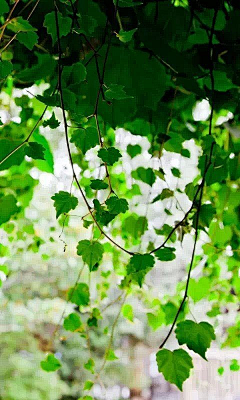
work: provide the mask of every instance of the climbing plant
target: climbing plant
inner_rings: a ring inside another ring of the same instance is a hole
[[[12,243],[31,237],[32,243],[26,251],[40,251],[42,240],[34,229],[34,223],[22,232],[20,223],[24,218],[38,184],[31,171],[36,168],[50,174],[56,173],[53,148],[57,147],[55,135],[58,130],[65,139],[65,153],[71,169],[69,188],[49,195],[56,212],[56,227],[60,236],[59,242],[64,241],[64,231],[80,209],[79,223],[82,233],[74,245],[81,266],[75,285],[68,287],[66,302],[75,305],[72,313],[59,315],[60,321],[51,337],[57,350],[59,330],[81,336],[91,349],[89,331],[98,329],[101,335],[109,336],[101,366],[96,370],[93,350],[89,359],[81,361],[90,377],[82,389],[83,399],[93,399],[86,394],[100,378],[106,364],[117,359],[114,349],[114,335],[120,317],[134,322],[134,309],[127,301],[130,296],[141,299],[150,328],[159,332],[159,349],[155,349],[159,373],[181,390],[193,367],[190,349],[207,361],[207,351],[216,337],[217,317],[232,308],[236,313],[236,321],[218,339],[222,346],[236,347],[240,345],[240,320],[238,315],[240,288],[239,266],[240,212],[239,180],[240,176],[239,141],[240,32],[239,28],[240,6],[236,0],[141,0],[56,0],[18,1],[0,0],[0,77],[2,109],[0,132],[0,224]],[[177,262],[176,251],[184,253],[187,239],[191,245],[184,270],[183,280],[177,284],[174,297],[162,292],[154,299],[148,294],[151,287],[157,287],[158,282],[149,278],[157,267],[163,275],[167,264]],[[103,303],[108,297],[109,288],[114,289],[118,296],[106,306],[118,302],[119,310],[111,327],[103,326]],[[62,364],[52,349],[41,362],[41,368],[48,372],[59,370]],[[101,270],[101,281],[94,287],[81,278],[83,269],[88,269],[90,277]],[[198,322],[193,318],[195,302],[207,303],[204,320]],[[0,269],[7,277],[11,272],[11,255]],[[180,162],[168,166],[162,162],[167,153]],[[196,116],[199,105],[204,104],[208,115],[204,118]],[[174,350],[167,345],[174,336],[178,344]],[[11,117],[11,102],[15,103],[17,115]],[[193,151],[197,156],[195,176],[193,172]],[[5,245],[0,245],[1,255],[7,256]],[[59,252],[68,251],[66,241],[63,249],[60,245]],[[116,141],[117,131],[121,133],[121,141]],[[200,273],[193,278],[192,274],[197,268]],[[159,226],[159,214],[163,223]],[[186,166],[183,172],[181,162]]]

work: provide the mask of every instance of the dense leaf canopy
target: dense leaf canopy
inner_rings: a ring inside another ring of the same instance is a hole
[[[193,367],[188,348],[206,359],[206,352],[215,338],[213,326],[217,327],[217,317],[231,309],[236,313],[236,324],[219,333],[218,341],[227,346],[236,347],[240,345],[238,308],[240,292],[239,268],[240,264],[240,197],[239,193],[240,163],[240,105],[239,101],[240,71],[239,49],[240,45],[240,3],[235,0],[141,0],[90,0],[20,1],[0,0],[0,58],[1,111],[0,140],[0,226],[12,253],[8,252],[5,241],[0,247],[0,254],[4,259],[1,271],[6,276],[11,275],[11,256],[21,251],[22,241],[31,241],[26,251],[41,254],[43,241],[34,225],[35,221],[27,212],[38,185],[35,170],[54,176],[59,165],[55,161],[59,138],[65,138],[63,156],[69,160],[68,183],[62,185],[56,193],[49,192],[49,198],[57,218],[49,223],[49,243],[54,240],[65,242],[64,251],[70,259],[64,236],[65,229],[71,230],[71,220],[78,218],[78,232],[73,247],[81,269],[74,284],[66,282],[64,299],[75,306],[74,312],[62,316],[52,335],[51,342],[55,343],[42,358],[41,366],[44,371],[51,372],[58,370],[62,364],[57,357],[58,341],[56,333],[61,329],[80,336],[90,348],[90,358],[80,361],[89,376],[80,392],[82,396],[98,381],[106,363],[118,360],[114,350],[114,335],[119,317],[134,323],[134,311],[131,304],[125,304],[129,298],[141,299],[143,313],[151,329],[159,331],[159,351],[156,347],[158,370],[181,390]],[[164,270],[178,264],[179,253],[185,254],[184,277],[177,285],[174,295],[158,292],[158,279],[154,279],[154,270],[163,275]],[[99,336],[110,335],[101,366],[96,366],[89,342],[89,331],[98,332]],[[111,288],[120,307],[108,332],[104,326],[102,314],[106,307],[101,306]],[[203,301],[204,321],[191,321],[195,303]],[[173,352],[165,348],[175,333],[179,344]],[[89,276],[94,276],[95,284],[81,275],[86,264]],[[59,234],[51,240],[52,225]],[[231,369],[236,371],[239,367],[236,359]],[[3,284],[4,295],[8,296],[7,287]],[[59,180],[64,181],[64,170]]]

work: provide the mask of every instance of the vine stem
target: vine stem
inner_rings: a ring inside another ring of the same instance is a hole
[[[110,242],[123,251],[129,255],[133,255],[134,253],[129,251],[113,240],[110,236],[105,233],[97,221],[90,206],[83,190],[76,175],[73,162],[70,146],[68,135],[68,128],[67,121],[64,104],[62,85],[62,70],[61,66],[62,62],[62,53],[60,39],[60,33],[58,17],[57,10],[56,2],[54,2],[55,17],[57,37],[58,49],[59,56],[58,59],[58,87],[60,96],[60,100],[62,111],[64,125],[64,129],[67,148],[70,163],[72,171],[73,177],[75,181],[83,199],[93,220],[100,231]]]
[[[210,149],[209,160],[208,162],[206,158],[206,165],[204,170],[203,177],[201,184],[197,193],[200,192],[199,200],[197,208],[196,216],[195,235],[194,242],[190,264],[188,272],[186,285],[183,297],[175,317],[170,329],[167,335],[158,348],[163,348],[166,343],[171,335],[176,324],[180,313],[183,307],[188,296],[188,291],[191,274],[192,269],[195,256],[197,242],[198,238],[199,230],[199,221],[202,201],[205,181],[207,172],[212,162],[212,157],[214,145],[214,142],[213,142]],[[213,135],[212,134],[212,127],[214,107],[214,102],[213,104],[214,96],[214,76],[213,71],[214,73],[213,52],[213,39],[214,29],[217,17],[218,10],[216,7],[214,14],[212,22],[211,30],[209,38],[210,69],[209,71],[211,82],[211,110],[209,124],[209,136]],[[196,200],[196,194],[195,197]]]

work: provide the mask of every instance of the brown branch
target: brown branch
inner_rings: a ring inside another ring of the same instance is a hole
[[[59,55],[58,60],[58,87],[60,96],[60,100],[62,111],[64,125],[64,129],[67,148],[69,158],[73,176],[78,188],[85,203],[93,220],[100,231],[110,242],[123,251],[129,255],[133,255],[134,253],[127,250],[120,245],[116,242],[109,236],[105,233],[97,221],[91,208],[89,204],[85,194],[80,184],[75,171],[71,152],[69,140],[68,135],[68,128],[67,121],[64,104],[62,85],[62,70],[61,66],[62,62],[62,53],[60,39],[60,34],[58,16],[57,11],[56,2],[54,2],[55,8],[55,12],[56,30],[57,34],[58,52]]]

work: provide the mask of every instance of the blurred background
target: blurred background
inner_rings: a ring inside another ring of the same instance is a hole
[[[88,230],[83,227],[81,217],[87,212],[82,201],[67,220],[60,219],[60,226],[56,220],[53,202],[50,198],[56,191],[71,189],[72,176],[66,152],[62,123],[53,133],[47,128],[40,127],[40,132],[51,141],[51,152],[54,157],[54,175],[32,166],[27,178],[35,181],[36,185],[33,196],[22,218],[7,225],[7,230],[0,229],[0,264],[8,267],[9,273],[0,272],[2,284],[0,291],[0,400],[76,400],[83,395],[83,382],[87,379],[93,379],[93,374],[82,366],[93,355],[97,367],[101,368],[103,355],[109,339],[110,330],[117,312],[121,312],[114,336],[115,357],[106,364],[100,380],[94,384],[89,393],[94,399],[121,400],[125,399],[148,400],[240,400],[239,351],[226,348],[219,350],[220,343],[215,342],[207,354],[208,362],[193,354],[194,372],[184,385],[182,393],[164,380],[157,370],[155,355],[161,340],[169,329],[162,324],[160,313],[156,318],[151,310],[158,305],[158,300],[174,299],[176,284],[181,285],[186,276],[186,270],[191,254],[193,238],[187,233],[177,248],[177,258],[170,262],[158,262],[153,270],[147,275],[145,292],[136,288],[134,297],[129,296],[122,310],[118,285],[122,279],[121,264],[126,261],[124,257],[114,259],[106,252],[102,269],[90,274],[76,254],[77,242],[89,236]],[[116,144],[123,156],[121,164],[115,167],[114,173],[126,176],[127,182],[132,180],[131,171],[142,165],[164,168],[166,181],[154,183],[152,188],[141,182],[140,186],[142,194],[130,200],[131,211],[148,218],[149,224],[142,238],[139,249],[145,250],[148,243],[156,240],[155,229],[161,229],[163,224],[173,225],[189,207],[190,201],[186,195],[176,190],[183,188],[197,176],[198,149],[192,140],[184,142],[184,147],[190,151],[191,158],[164,151],[161,161],[150,157],[148,150],[150,144],[146,138],[132,135],[120,129],[116,133]],[[74,305],[66,301],[67,290],[73,286],[81,270],[81,280],[87,282],[91,289],[91,302],[100,308],[102,315],[100,326],[89,330],[89,345],[77,334],[62,329],[62,318],[74,310]],[[5,93],[1,96],[2,110],[0,114],[3,123],[9,120],[19,123],[19,106]],[[227,328],[236,319],[237,307],[234,303],[223,316],[217,315],[214,328],[220,337],[224,337]],[[64,366],[57,372],[46,373],[40,369],[40,362],[48,352],[53,352]],[[212,306],[203,300],[195,304],[189,299],[189,308],[193,318],[199,321],[206,318],[206,313]],[[206,121],[210,113],[208,101],[201,101],[193,111],[195,121]],[[94,175],[98,177],[102,172],[96,159],[97,149],[92,149],[86,154]],[[161,204],[151,202],[164,187],[175,191],[175,197],[164,199]],[[142,153],[131,160],[126,150],[129,143],[142,146]],[[16,90],[15,98],[26,96],[35,101],[30,93],[37,94],[41,88],[33,87],[28,91]],[[202,233],[199,240],[197,254],[202,254],[201,245],[207,241],[207,236]],[[202,262],[193,271],[193,278],[201,277]],[[181,171],[181,178],[176,178],[170,173],[173,166]],[[218,123],[225,123],[232,115],[228,115]],[[173,337],[169,343],[171,349],[176,345]],[[25,196],[23,187],[19,189],[19,196]],[[82,170],[76,162],[76,169],[79,175]],[[108,272],[113,270],[115,274],[110,279]],[[61,120],[60,111],[56,110],[56,116]],[[86,173],[81,179],[89,179]],[[99,329],[104,330],[105,335],[100,334]],[[224,267],[224,253],[221,261]],[[51,117],[50,111],[45,117]],[[169,307],[174,303],[168,302]]]

